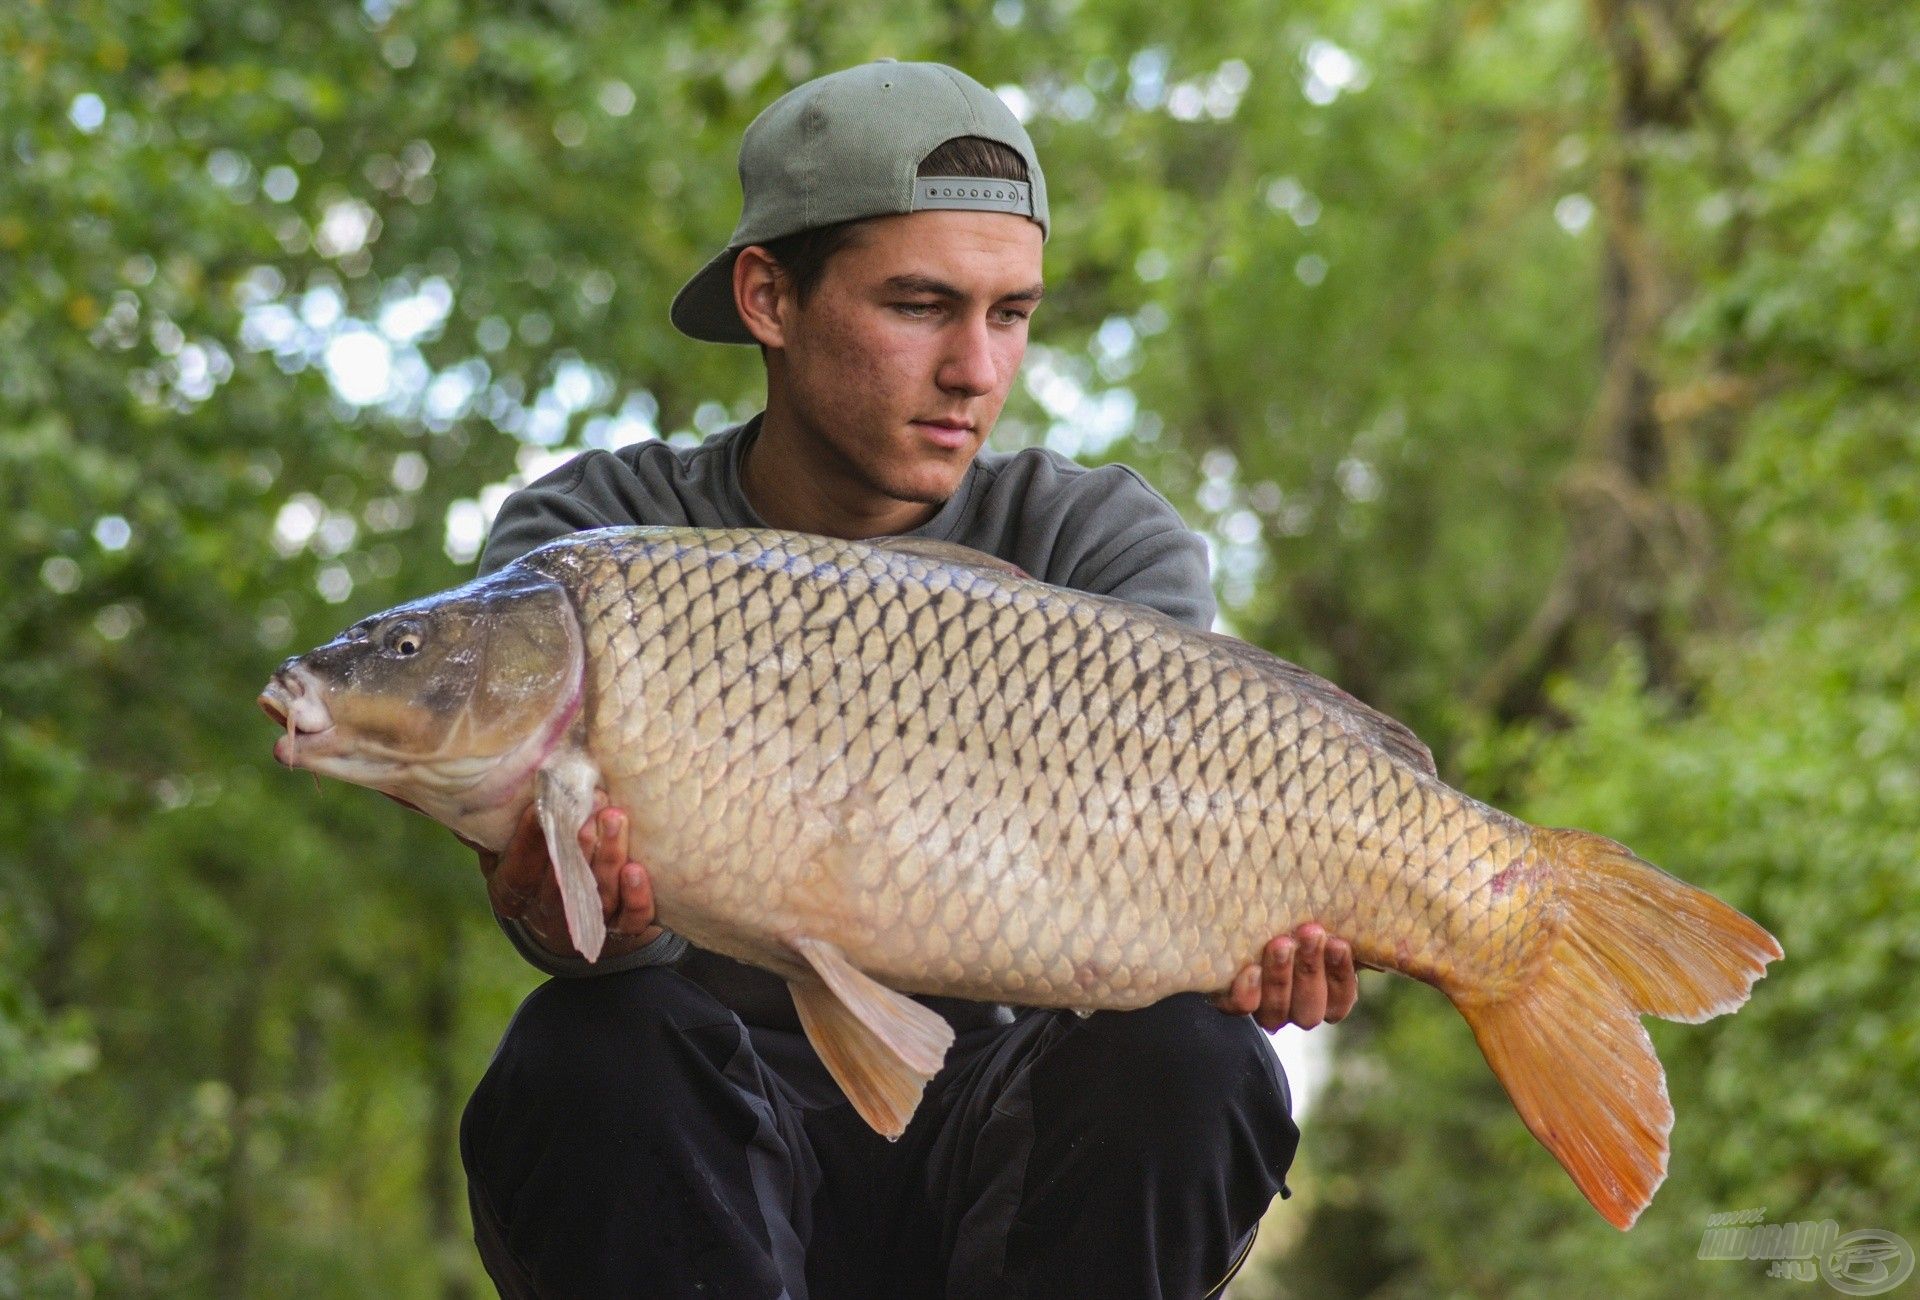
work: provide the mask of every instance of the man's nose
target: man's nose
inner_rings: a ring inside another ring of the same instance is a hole
[[[998,381],[998,370],[987,322],[980,318],[958,323],[949,335],[949,349],[936,379],[944,391],[970,396],[979,396],[992,392]]]

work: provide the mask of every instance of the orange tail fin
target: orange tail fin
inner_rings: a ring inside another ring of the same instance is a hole
[[[1771,934],[1735,909],[1644,862],[1615,841],[1576,830],[1535,830],[1536,841],[1552,864],[1563,911],[1548,958],[1529,986],[1496,1002],[1457,1001],[1483,1052],[1530,1130],[1554,1154],[1586,1197],[1617,1228],[1631,1227],[1665,1177],[1672,1114],[1663,1071],[1639,1016],[1696,1022],[1737,1009],[1781,949]]]

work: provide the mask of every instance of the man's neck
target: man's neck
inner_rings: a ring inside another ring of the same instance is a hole
[[[754,512],[771,527],[855,540],[904,533],[929,521],[940,506],[897,499],[876,493],[849,474],[834,472],[844,467],[823,461],[822,452],[832,458],[831,448],[815,449],[810,439],[770,404],[743,459],[741,489]]]

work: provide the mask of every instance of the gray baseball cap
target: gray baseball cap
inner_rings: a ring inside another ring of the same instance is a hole
[[[1029,217],[1040,225],[1044,240],[1049,224],[1044,181],[1032,143],[1022,124],[998,97],[967,75],[943,64],[881,60],[819,77],[791,90],[765,109],[746,129],[738,161],[744,211],[729,244],[680,289],[671,306],[671,323],[690,337],[713,342],[754,343],[733,304],[732,267],[743,247],[852,219],[932,209],[1003,211]],[[1006,144],[1025,159],[1028,182],[916,176],[920,161],[947,140],[973,135]]]

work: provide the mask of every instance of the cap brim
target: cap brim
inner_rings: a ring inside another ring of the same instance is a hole
[[[733,268],[739,249],[729,247],[712,259],[681,288],[670,306],[670,321],[681,332],[697,340],[724,343],[753,344],[757,341],[746,328],[735,307],[732,288]]]

